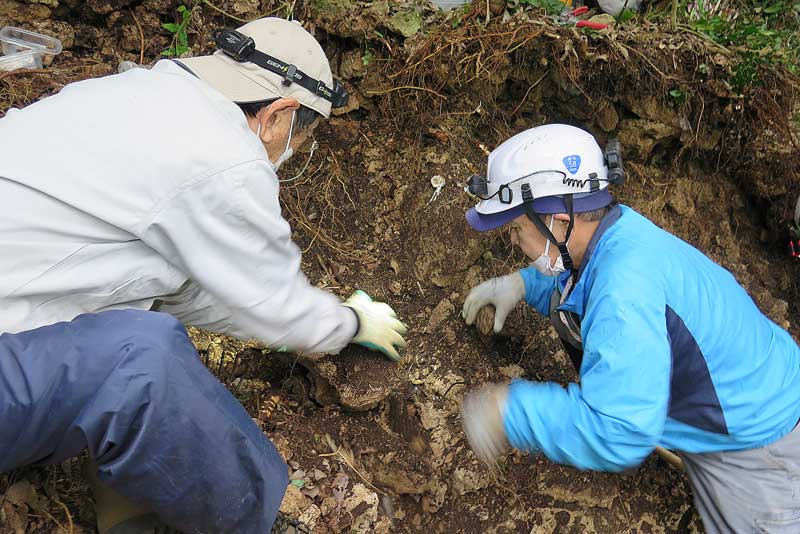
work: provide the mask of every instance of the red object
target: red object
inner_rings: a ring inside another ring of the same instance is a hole
[[[576,28],[587,28],[595,30],[601,30],[607,28],[609,24],[586,20],[581,20],[576,23]]]
[[[594,21],[584,20],[579,20],[578,16],[586,14],[589,10],[588,6],[582,6],[572,10],[563,12],[558,19],[559,24],[573,24],[578,28],[588,28],[594,30],[601,30],[607,28],[609,24]]]
[[[790,252],[792,257],[798,257],[799,255],[796,251],[794,245],[794,241],[790,240],[789,242],[790,248]],[[800,246],[800,242],[798,242],[799,247]]]

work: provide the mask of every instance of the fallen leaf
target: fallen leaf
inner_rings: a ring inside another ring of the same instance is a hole
[[[36,500],[36,494],[35,490],[28,480],[22,480],[11,486],[7,491],[4,499],[16,506],[29,505],[35,504]]]

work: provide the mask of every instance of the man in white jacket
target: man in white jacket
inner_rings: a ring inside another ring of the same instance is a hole
[[[337,353],[348,343],[362,344],[397,360],[405,329],[389,306],[358,292],[345,302],[309,284],[300,270],[300,254],[279,206],[277,167],[307,140],[321,118],[328,118],[332,106],[346,103],[347,94],[333,79],[328,61],[318,42],[297,23],[269,18],[221,33],[215,55],[175,61],[160,61],[151,70],[133,69],[123,74],[70,84],[58,94],[0,118],[0,250],[0,425],[0,472],[34,462],[59,460],[88,448],[101,481],[171,525],[192,532],[266,532],[272,523],[286,485],[285,465],[234,398],[201,366],[181,326],[162,311],[187,324],[296,351]],[[110,525],[106,532],[149,532]]]

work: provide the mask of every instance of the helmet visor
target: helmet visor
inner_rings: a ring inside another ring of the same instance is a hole
[[[496,213],[486,214],[479,213],[476,208],[469,209],[466,214],[466,219],[471,228],[480,232],[492,230],[507,224],[526,212],[524,203],[510,209]],[[573,196],[573,213],[580,213],[592,211],[608,206],[614,200],[608,190],[606,189],[593,193]],[[543,214],[568,213],[563,197],[551,196],[533,200],[533,208],[536,213]]]

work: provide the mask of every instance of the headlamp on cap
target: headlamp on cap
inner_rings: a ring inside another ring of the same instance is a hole
[[[604,156],[605,162],[608,168],[607,175],[608,182],[615,185],[622,185],[625,180],[625,173],[621,151],[620,144],[618,140],[614,138],[609,140],[604,151]]]
[[[330,102],[333,108],[341,108],[347,104],[349,96],[345,88],[339,81],[335,80],[331,89],[324,82],[310,77],[293,65],[257,50],[255,40],[233,29],[224,29],[219,35],[216,40],[217,47],[227,55],[239,62],[250,62],[283,78],[283,84],[287,86],[296,83],[312,93]]]
[[[501,184],[496,192],[491,195],[488,192],[488,181],[485,177],[477,175],[470,176],[466,191],[482,200],[488,200],[496,196],[497,196],[502,204],[511,204],[513,200],[513,192],[508,184]]]
[[[227,29],[222,31],[216,40],[217,47],[237,61],[242,62],[247,61],[249,56],[256,48],[254,39],[235,30]]]
[[[468,180],[467,191],[471,194],[478,197],[485,197],[488,193],[488,182],[486,178],[482,176],[476,175],[471,175]]]

